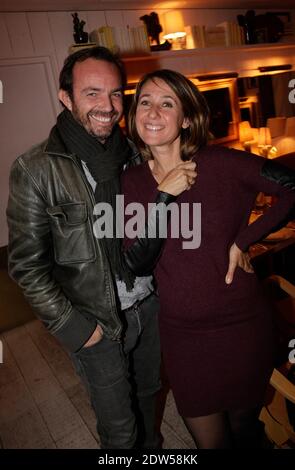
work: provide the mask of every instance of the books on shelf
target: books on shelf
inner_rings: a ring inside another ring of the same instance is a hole
[[[207,27],[205,31],[205,41],[206,47],[222,47],[226,46],[226,40],[224,28],[221,26],[218,26],[214,27]]]
[[[89,47],[96,45],[104,46],[114,52],[119,53],[123,56],[137,56],[150,53],[150,46],[146,25],[136,27],[120,27],[102,26],[92,31],[89,35],[90,43],[72,46],[71,50],[74,51],[74,48]],[[185,27],[186,35],[186,48],[190,49],[210,47],[220,47],[241,45],[245,43],[243,28],[236,23],[228,21],[225,21],[213,27],[209,27],[204,25],[189,25]]]
[[[185,27],[186,34],[187,48],[190,49],[194,48],[213,47],[224,47],[240,45],[245,44],[243,28],[237,24],[233,22],[226,21],[221,23],[214,27],[207,27],[203,25],[190,25]]]
[[[225,33],[225,40],[226,46],[236,46],[245,44],[245,41],[243,28],[236,23],[227,21],[221,23],[216,26],[223,28]]]
[[[150,45],[145,25],[137,27],[115,27],[103,26],[95,30],[90,33],[90,40],[98,45],[105,46],[114,52],[118,52],[122,55],[136,55],[150,52]]]
[[[186,38],[186,45],[187,49],[201,48],[206,47],[205,32],[205,26],[201,25],[188,25],[190,26],[185,26]]]

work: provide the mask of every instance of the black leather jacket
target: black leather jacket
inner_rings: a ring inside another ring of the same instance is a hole
[[[11,276],[23,289],[26,297],[47,328],[71,351],[77,351],[88,339],[99,322],[106,336],[112,339],[120,339],[121,323],[118,316],[113,282],[108,261],[100,243],[93,235],[93,210],[95,203],[94,195],[78,159],[73,155],[68,154],[54,126],[47,141],[34,147],[17,159],[13,165],[10,178],[10,193],[7,211],[9,231],[9,271]],[[134,245],[134,255],[137,256],[137,249],[143,248],[147,254],[152,252],[145,246]],[[135,152],[129,164],[137,164],[142,160]],[[145,259],[145,267],[145,274],[153,268]],[[139,244],[144,245],[142,239]],[[153,262],[156,257],[154,251]],[[152,244],[156,241],[147,241]]]

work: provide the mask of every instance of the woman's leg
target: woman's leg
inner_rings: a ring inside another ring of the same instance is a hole
[[[260,448],[262,445],[264,424],[259,421],[260,407],[250,409],[242,410],[237,410],[228,412],[228,417],[233,438],[235,448]]]
[[[212,414],[205,416],[189,418],[185,417],[184,421],[196,444],[196,447],[202,449],[228,449],[233,447],[232,443],[230,426],[226,412],[220,412],[218,413]]]

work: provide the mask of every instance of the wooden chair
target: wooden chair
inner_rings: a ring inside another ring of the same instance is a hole
[[[286,399],[293,403],[295,408],[295,384],[290,381],[287,377],[291,367],[295,368],[295,364],[291,364],[287,359],[289,357],[285,355],[285,362],[274,369],[270,381],[270,393],[266,403],[261,412],[260,419],[265,425],[265,431],[268,438],[275,446],[280,448],[294,446],[295,448],[295,427],[290,423]],[[277,286],[289,296],[276,302],[278,315],[277,327],[279,328],[280,336],[281,341],[287,344],[286,352],[291,339],[295,339],[295,286],[281,276],[273,275],[267,279],[267,282]],[[290,353],[292,348],[289,348]]]

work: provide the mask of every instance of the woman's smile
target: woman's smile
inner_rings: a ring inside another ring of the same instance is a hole
[[[148,123],[144,125],[147,130],[151,131],[156,132],[160,131],[164,129],[164,126],[158,125],[153,125]]]

